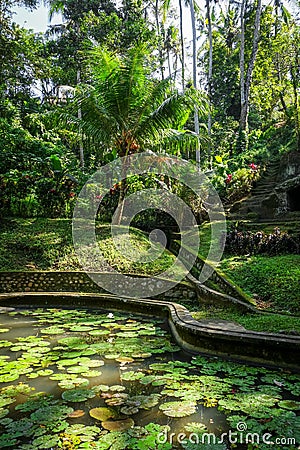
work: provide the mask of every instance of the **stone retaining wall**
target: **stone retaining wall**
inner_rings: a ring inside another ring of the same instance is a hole
[[[99,286],[84,272],[0,272],[0,293],[25,292],[54,292],[101,293],[110,293]],[[161,294],[153,297],[165,300],[197,300],[197,290],[195,286],[187,282],[181,282],[169,290]],[[161,283],[161,279],[142,276],[146,281],[145,290],[151,293],[152,290]],[[115,276],[109,273],[93,274],[110,281]],[[128,295],[126,292],[126,281],[124,281],[124,296]],[[136,275],[133,280],[138,278]]]

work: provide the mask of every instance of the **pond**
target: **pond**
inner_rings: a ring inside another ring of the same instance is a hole
[[[25,309],[1,308],[0,375],[0,448],[27,450],[42,449],[120,449],[163,450],[176,448],[224,450],[229,449],[297,449],[300,441],[300,375],[286,371],[250,366],[215,358],[186,354],[174,343],[164,320],[113,311],[29,308]]]

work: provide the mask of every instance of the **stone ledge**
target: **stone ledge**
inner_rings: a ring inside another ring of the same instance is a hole
[[[281,334],[256,332],[247,330],[233,329],[229,323],[201,323],[192,318],[188,310],[177,303],[158,300],[122,298],[100,294],[89,293],[81,294],[71,292],[25,293],[16,293],[0,294],[0,305],[6,307],[24,307],[33,306],[56,307],[76,307],[104,308],[108,310],[124,310],[150,316],[154,315],[167,318],[173,335],[178,344],[184,349],[194,353],[199,352],[209,355],[215,355],[237,360],[279,367],[285,367],[300,371],[300,338]]]

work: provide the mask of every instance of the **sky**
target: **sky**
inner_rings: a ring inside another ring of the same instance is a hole
[[[47,30],[47,26],[50,24],[48,16],[48,8],[42,5],[34,11],[29,11],[22,7],[15,7],[14,10],[15,14],[13,20],[25,28],[29,29],[30,28],[37,32],[44,32]],[[61,15],[54,14],[51,23],[53,25],[57,23],[61,23],[62,19],[61,20]],[[187,9],[187,13],[183,19],[189,24],[190,20],[189,12]],[[190,25],[186,28],[189,29]]]
[[[15,12],[13,20],[25,28],[30,28],[37,32],[46,32],[47,28],[50,23],[48,17],[48,10],[45,6],[41,5],[41,6],[32,12],[23,8],[19,7],[14,8],[14,12]],[[53,19],[50,24],[61,23],[61,19],[59,15],[54,15]]]

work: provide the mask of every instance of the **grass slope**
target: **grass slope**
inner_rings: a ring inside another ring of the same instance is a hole
[[[72,233],[72,221],[67,219],[12,219],[2,221],[0,229],[0,271],[58,270],[82,270],[73,248]],[[135,261],[122,255],[122,249],[128,248],[128,238],[123,235],[116,237],[117,249],[110,234],[110,226],[98,224],[96,228],[97,239],[100,249],[108,263],[115,269],[122,273],[147,274],[154,275],[162,272],[173,264],[175,257],[165,250],[155,261],[143,262],[143,258],[150,246],[147,235],[139,230],[131,228],[130,235],[130,242],[134,252],[139,256],[139,260]],[[106,271],[106,265],[97,269]]]

